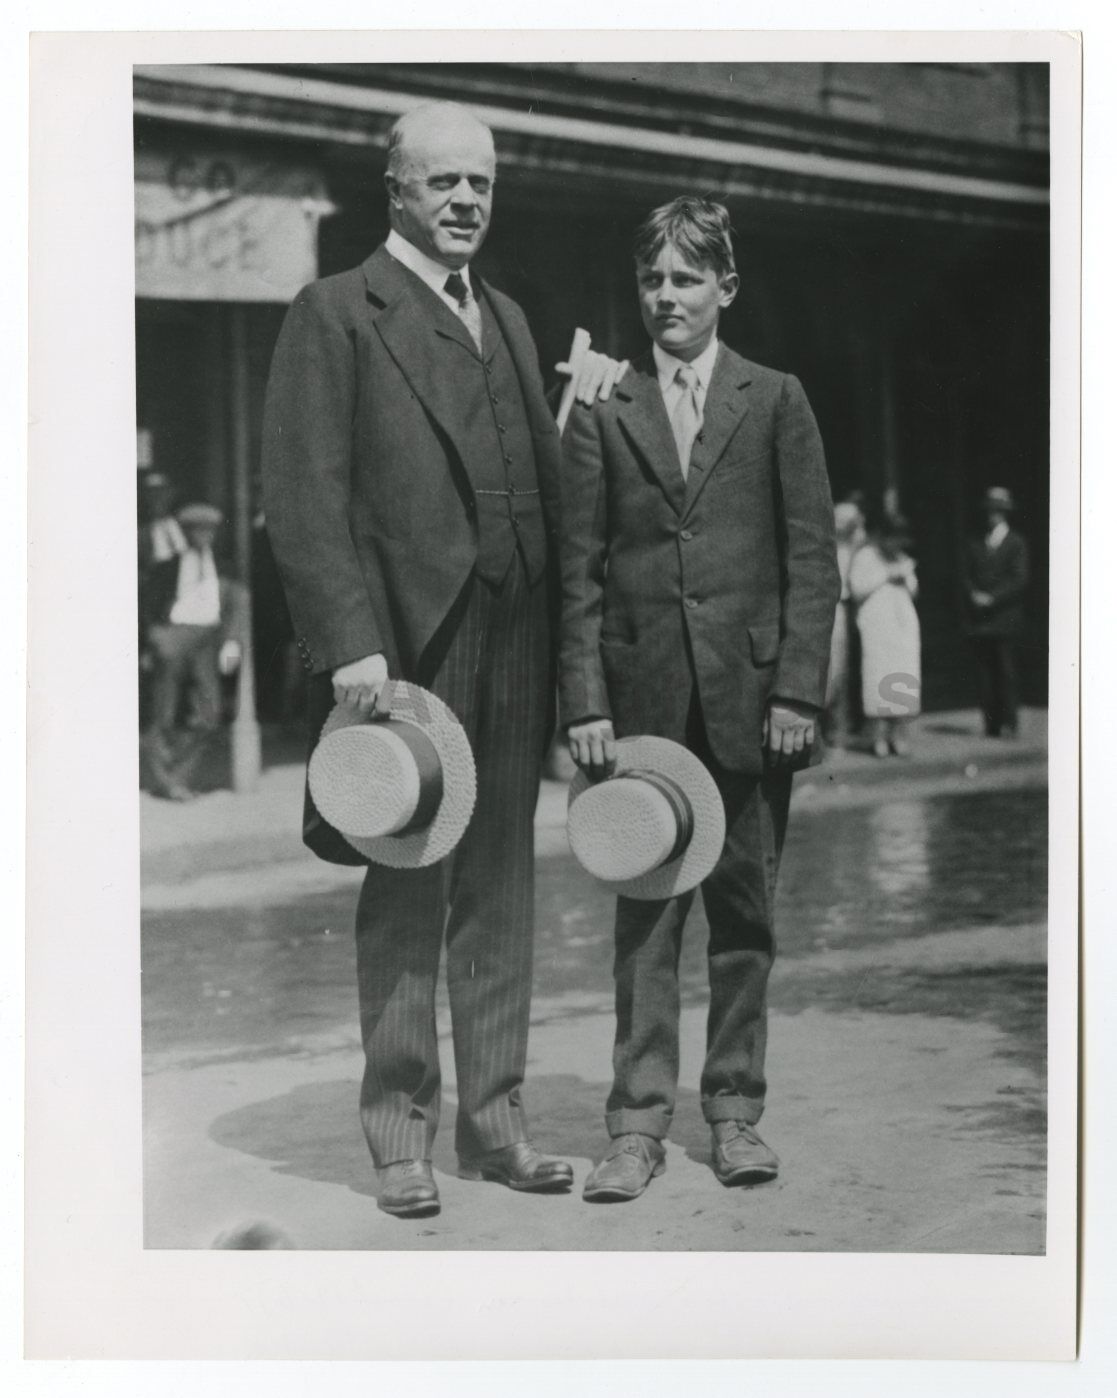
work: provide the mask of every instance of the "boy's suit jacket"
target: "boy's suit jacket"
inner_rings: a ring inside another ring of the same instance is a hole
[[[819,431],[798,379],[749,362],[721,345],[706,398],[702,425],[685,484],[651,353],[635,363],[607,403],[575,408],[565,432],[562,507],[563,620],[560,659],[560,709],[564,726],[589,717],[611,717],[618,736],[649,733],[684,742],[691,691],[696,683],[712,752],[727,770],[758,774],[763,770],[762,729],[767,700],[774,696],[821,708],[824,704],[831,635],[839,591],[832,505]]]

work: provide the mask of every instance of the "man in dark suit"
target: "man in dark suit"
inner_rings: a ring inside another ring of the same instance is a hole
[[[773,1178],[779,1162],[754,1130],[765,1099],[766,988],[774,951],[773,904],[794,768],[807,758],[825,696],[831,634],[839,591],[832,506],[819,433],[797,379],[746,361],[717,341],[718,317],[738,290],[727,210],[707,200],[685,197],[654,211],[636,235],[637,284],[643,320],[654,344],[605,404],[575,409],[566,431],[562,534],[564,605],[560,657],[560,706],[574,759],[594,776],[609,774],[615,738],[646,733],[682,742],[704,761],[717,782],[726,809],[727,833],[722,857],[702,887],[709,925],[710,1010],[700,1100],[712,1131],[714,1171],[725,1185]],[[613,1083],[605,1118],[612,1143],[586,1183],[585,1196],[600,1201],[633,1199],[663,1167],[678,1073],[679,945],[693,892],[663,902],[618,898],[615,967],[617,1019]]]
[[[413,680],[441,697],[465,726],[479,773],[476,810],[449,869],[368,867],[357,911],[358,983],[365,1065],[360,1114],[380,1180],[379,1208],[400,1217],[435,1212],[440,1202],[429,1164],[442,1096],[433,998],[444,930],[458,1092],[456,1142],[463,1175],[541,1192],[569,1188],[573,1171],[530,1145],[522,1100],[532,972],[533,818],[552,705],[550,543],[557,517],[561,447],[521,308],[469,271],[489,226],[495,174],[493,135],[469,111],[449,104],[430,104],[401,117],[390,136],[387,177],[391,234],[360,268],[311,284],[292,304],[276,347],[264,428],[265,510],[303,661],[311,676],[309,706],[312,740],[334,700],[371,710],[388,676]],[[361,863],[307,800],[306,842],[326,859]]]
[[[969,633],[973,639],[978,672],[980,701],[987,735],[1014,738],[1018,735],[1017,647],[1026,625],[1024,605],[1029,581],[1029,556],[1025,538],[1010,527],[1009,519],[1016,505],[1010,492],[1002,487],[993,487],[986,491],[983,501],[985,528],[982,538],[971,541],[968,558]]]

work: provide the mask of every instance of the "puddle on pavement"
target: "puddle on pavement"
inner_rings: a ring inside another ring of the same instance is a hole
[[[1043,966],[891,968],[869,976],[864,968],[811,973],[810,953],[878,945],[959,928],[1006,927],[1045,920],[1047,792],[1024,790],[886,802],[873,807],[793,815],[784,857],[778,915],[780,953],[772,986],[772,1006],[787,1013],[809,1006],[856,1011],[913,1012],[987,1018],[1006,1030],[1019,1053],[1038,1063],[1043,1055],[1045,980]],[[150,912],[144,916],[142,954],[145,1051],[152,1053],[282,1048],[357,1017],[352,931],[355,897],[349,888],[279,904],[270,903],[264,872],[257,902],[233,907]],[[539,860],[537,878],[536,994],[541,998],[595,994],[607,1008],[611,985],[613,901],[566,856]],[[686,930],[680,970],[686,1003],[700,1003],[706,994],[706,922],[697,899]]]

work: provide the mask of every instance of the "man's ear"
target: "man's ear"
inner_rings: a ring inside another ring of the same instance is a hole
[[[401,201],[399,196],[400,182],[395,176],[390,173],[385,173],[384,180],[390,204],[399,207]]]
[[[732,272],[721,277],[719,284],[719,304],[722,309],[727,309],[732,303],[739,289],[740,281],[738,273]]]

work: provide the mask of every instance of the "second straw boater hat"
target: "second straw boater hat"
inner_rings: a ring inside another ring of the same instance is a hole
[[[307,768],[310,793],[319,812],[355,850],[373,862],[398,868],[422,868],[443,858],[455,848],[469,824],[476,798],[476,769],[466,731],[445,703],[428,691],[406,681],[389,681],[382,689],[372,716],[366,717],[351,705],[336,705],[326,721]]]
[[[580,771],[570,784],[566,831],[573,852],[584,868],[616,892],[637,899],[665,899],[693,888],[710,874],[722,851],[725,838],[725,809],[713,778],[698,758],[681,745],[663,738],[644,736],[617,740],[615,774],[595,785]]]

